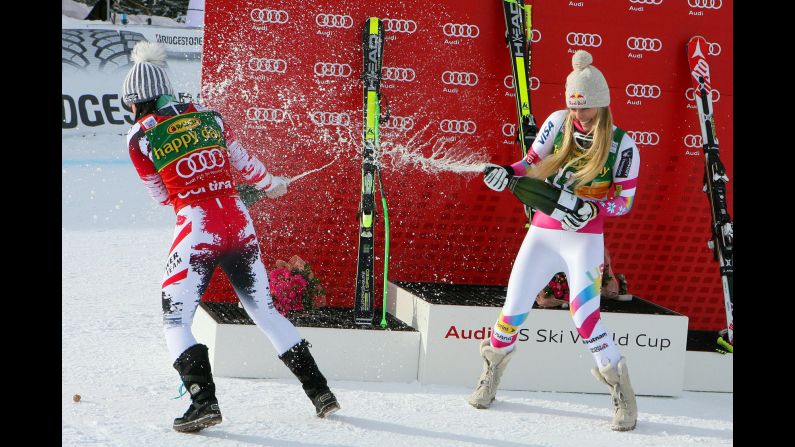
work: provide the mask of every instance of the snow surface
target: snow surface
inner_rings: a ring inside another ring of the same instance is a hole
[[[180,382],[169,361],[161,324],[160,281],[172,235],[173,209],[156,205],[149,197],[126,154],[125,135],[100,135],[62,138],[62,446],[100,445],[105,446],[400,446],[584,446],[593,447],[644,446],[716,446],[733,444],[733,393],[684,392],[679,398],[638,396],[639,418],[637,430],[621,433],[608,429],[611,403],[607,394],[500,391],[491,410],[475,410],[465,402],[471,388],[401,383],[329,381],[343,408],[326,420],[317,419],[297,380],[262,380],[216,377],[217,391],[224,422],[195,434],[180,434],[171,429],[172,418],[180,416],[188,406],[189,398],[176,399]],[[73,394],[81,394],[81,402],[73,402]],[[261,355],[277,355],[274,350]]]

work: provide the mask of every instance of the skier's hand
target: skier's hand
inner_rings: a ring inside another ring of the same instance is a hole
[[[288,179],[285,177],[277,176],[273,176],[271,183],[269,187],[263,190],[266,197],[273,199],[280,197],[287,193],[287,187],[289,183]]]
[[[515,175],[513,168],[508,165],[504,166],[494,165],[488,165],[484,170],[484,183],[491,189],[498,192],[503,191],[508,183],[509,177]]]
[[[598,207],[593,202],[578,200],[578,204],[575,210],[569,212],[561,219],[561,223],[564,230],[569,231],[577,231],[585,226],[590,221],[596,217],[598,213]]]

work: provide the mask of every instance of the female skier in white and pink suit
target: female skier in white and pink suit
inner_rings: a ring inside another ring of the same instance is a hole
[[[527,175],[547,182],[561,189],[559,202],[572,204],[567,213],[557,209],[550,215],[535,211],[530,228],[520,248],[509,279],[506,300],[489,339],[483,341],[480,347],[484,368],[476,389],[468,400],[475,408],[488,408],[494,399],[500,379],[513,355],[519,329],[532,307],[533,299],[556,272],[566,272],[572,294],[570,312],[581,338],[594,357],[597,366],[591,371],[598,380],[609,386],[615,408],[611,428],[618,431],[632,430],[636,427],[637,407],[625,360],[601,321],[599,308],[604,256],[603,218],[627,214],[632,207],[640,167],[639,153],[634,141],[625,131],[613,125],[609,105],[609,90],[604,76],[592,63],[591,54],[577,50],[572,59],[574,71],[568,76],[565,89],[567,109],[554,112],[542,124],[538,137],[524,159],[509,166],[493,166],[486,169],[484,181],[492,190],[503,191],[511,175]],[[614,184],[615,195],[608,198],[608,192]]]

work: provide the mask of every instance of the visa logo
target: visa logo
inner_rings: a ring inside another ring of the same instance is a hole
[[[544,144],[547,139],[549,136],[553,127],[554,127],[552,122],[550,121],[547,126],[543,129],[539,138],[540,144]]]

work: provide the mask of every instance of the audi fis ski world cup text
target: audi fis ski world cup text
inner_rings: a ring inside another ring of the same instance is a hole
[[[533,335],[530,328],[521,328],[517,338],[517,342],[527,342],[561,344],[572,343],[586,343],[576,330],[561,330],[537,329]],[[652,349],[662,351],[671,347],[671,339],[646,333],[631,334],[627,333],[619,335],[613,332],[612,337],[614,342],[620,346],[630,346],[640,348]],[[442,338],[448,340],[484,340],[501,334],[495,334],[492,327],[481,327],[477,329],[468,329],[451,325]],[[599,341],[592,339],[588,341]]]

